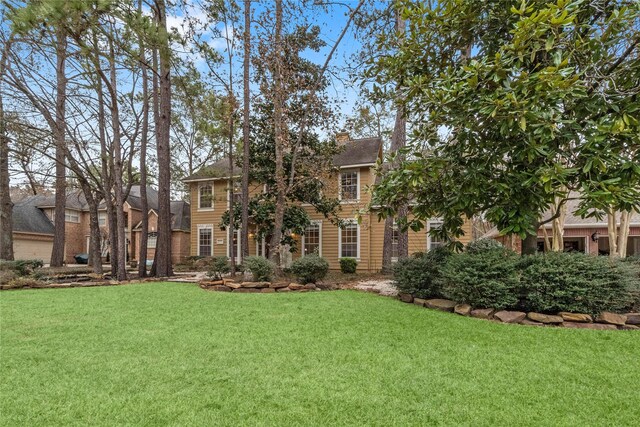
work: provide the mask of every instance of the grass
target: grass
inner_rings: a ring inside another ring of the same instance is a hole
[[[190,284],[149,283],[132,286],[3,292],[0,296],[1,321],[0,426],[106,425],[233,425],[555,425],[633,425],[640,419],[640,333],[570,330],[504,325],[427,310],[376,295],[346,291],[288,294],[236,294],[205,292]]]

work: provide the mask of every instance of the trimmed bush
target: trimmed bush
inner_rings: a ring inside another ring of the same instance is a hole
[[[517,306],[519,299],[519,275],[517,271],[519,256],[512,251],[502,248],[477,252],[467,252],[450,256],[446,265],[442,269],[442,276],[444,280],[443,295],[457,302],[470,304],[474,307],[502,309],[513,308]]]
[[[465,249],[467,253],[476,253],[483,252],[489,250],[501,249],[503,246],[501,243],[493,239],[487,238],[483,238],[475,240],[469,242]]]
[[[303,284],[314,283],[324,278],[328,272],[329,268],[329,264],[325,259],[314,254],[299,258],[292,263],[290,270]]]
[[[394,266],[394,278],[396,286],[402,293],[408,293],[421,298],[438,297],[442,296],[442,277],[441,270],[452,253],[444,248],[437,248],[425,253],[416,253],[410,258],[401,258]]]
[[[253,276],[253,281],[271,281],[275,270],[275,266],[272,262],[267,259],[263,257],[257,256],[250,256],[245,258],[243,265],[245,270],[251,272]]]
[[[345,274],[351,274],[356,273],[357,265],[358,264],[356,259],[354,258],[344,257],[346,258],[340,258],[340,268],[342,273]]]
[[[640,279],[632,264],[604,257],[592,256],[580,253],[566,253],[552,252],[545,254],[527,256],[522,259],[521,266],[523,270],[521,282],[523,293],[522,307],[526,310],[553,313],[564,311],[596,314],[602,311],[622,312],[633,306],[633,293],[640,289]]]
[[[214,280],[222,280],[222,275],[230,272],[229,258],[225,256],[217,256],[212,258],[211,258],[208,271],[207,272],[207,276]]]

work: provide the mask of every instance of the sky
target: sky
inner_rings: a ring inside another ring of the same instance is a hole
[[[311,23],[319,26],[321,30],[321,37],[327,45],[318,52],[307,51],[304,56],[317,64],[323,64],[347,22],[350,8],[356,8],[358,0],[343,0],[328,7],[326,11],[320,11],[319,6],[303,8],[302,13],[306,15]],[[357,85],[342,79],[347,79],[346,73],[342,72],[339,79],[331,75],[331,85],[328,90],[328,95],[340,101],[339,112],[345,117],[352,114],[354,106],[358,97]],[[330,69],[334,71],[346,67],[352,55],[358,51],[361,45],[354,35],[352,23],[350,28],[341,41],[330,63]],[[197,4],[191,4],[185,8],[167,17],[168,27],[173,28],[184,35],[184,28],[183,23],[186,17],[196,18],[206,22],[206,15]],[[204,36],[210,46],[224,54],[226,47],[226,41],[221,37]],[[271,0],[253,1],[253,19],[255,20],[259,14],[272,5]],[[242,29],[228,28],[220,23],[216,28],[223,35],[236,33]],[[237,64],[236,69],[241,70],[242,54],[242,46],[238,46],[236,57]],[[206,63],[195,58],[198,68],[202,71],[206,71]],[[302,7],[303,2],[295,0],[290,2]],[[258,89],[253,86],[252,90]]]

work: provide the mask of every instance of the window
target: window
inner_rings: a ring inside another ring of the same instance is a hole
[[[340,175],[340,199],[347,201],[354,201],[359,199],[359,171],[350,171],[348,172],[342,172]]]
[[[236,204],[240,204],[242,201],[241,182],[237,180],[234,180],[233,189],[233,203]],[[227,200],[230,200],[230,191],[228,191],[227,198]]]
[[[107,218],[107,213],[105,212],[98,212],[98,222],[99,226],[106,226]]]
[[[198,255],[203,257],[212,256],[213,230],[212,225],[198,225]]]
[[[65,222],[69,222],[78,223],[80,222],[79,212],[78,211],[66,209],[65,212]]]
[[[359,258],[359,225],[355,222],[349,222],[339,229],[339,242],[340,246],[339,249],[340,257],[346,257]]]
[[[427,243],[427,250],[430,250],[434,248],[443,246],[445,242],[444,240],[436,236],[432,236],[428,231],[435,229],[440,229],[442,226],[442,222],[438,221],[428,222],[428,226]]]
[[[234,233],[230,233],[230,229],[227,228],[228,243],[227,252],[227,256],[231,256],[233,248],[235,248],[235,256],[238,260],[241,256],[240,244],[239,243],[241,239],[241,233],[240,229],[236,229]],[[234,239],[229,238],[231,234]]]
[[[303,249],[303,256],[306,255],[315,254],[321,257],[321,221],[313,221],[305,230],[303,237],[302,235]]]
[[[150,249],[154,249],[156,248],[157,240],[157,232],[150,232],[148,235],[147,244],[147,248]]]
[[[199,209],[213,209],[213,189],[212,185],[208,184],[204,184],[199,187]]]
[[[392,244],[391,242],[392,250],[392,260],[397,260],[398,258],[399,235],[399,230],[398,226],[394,221],[393,225],[392,234]]]

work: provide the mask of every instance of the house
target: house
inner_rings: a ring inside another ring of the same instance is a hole
[[[50,261],[53,241],[55,196],[35,195],[16,203],[13,210],[14,242],[15,259],[38,258],[46,263]],[[90,232],[89,207],[82,191],[74,190],[67,193],[65,208],[65,263],[75,263],[74,255],[88,253]],[[138,256],[143,212],[139,185],[133,185],[123,207],[125,222],[125,236],[127,240],[127,261],[135,261]],[[176,263],[183,261],[189,255],[190,213],[189,203],[181,201],[171,202],[172,224],[172,260]],[[148,259],[153,259],[157,226],[158,192],[151,187],[147,187],[148,213],[150,228]],[[98,220],[104,242],[103,257],[107,257],[109,252],[107,211],[103,201],[98,208]]]
[[[580,199],[571,199],[566,202],[567,209],[564,228],[563,241],[565,251],[574,251],[597,255],[609,255],[609,245],[608,228],[606,214],[601,220],[594,217],[582,218],[574,213],[578,208]],[[627,256],[640,256],[640,217],[637,213],[632,219],[628,241]],[[483,237],[496,239],[505,245],[519,252],[521,247],[521,240],[512,236],[500,236],[498,229],[494,228],[487,233]],[[538,230],[538,250],[541,252],[545,251],[545,230],[550,242],[552,242],[552,225],[550,221]],[[543,220],[550,218],[552,213],[548,212],[543,216]]]
[[[361,223],[354,220],[358,211],[367,207],[370,201],[370,195],[366,189],[375,182],[374,165],[383,156],[381,138],[371,138],[351,140],[347,133],[339,133],[336,140],[345,146],[340,153],[334,156],[333,163],[339,171],[324,178],[329,182],[328,194],[339,197],[341,206],[339,217],[345,220],[345,225],[340,229],[309,205],[302,205],[311,219],[311,224],[302,236],[293,236],[297,243],[297,249],[284,264],[301,256],[317,253],[328,260],[331,270],[339,269],[339,258],[352,257],[358,260],[358,271],[380,271],[382,264],[384,222],[378,221],[377,212],[370,212],[363,216]],[[230,208],[228,160],[222,160],[204,168],[183,180],[189,185],[191,200],[191,256],[230,256],[230,231],[219,227],[223,214]],[[409,253],[423,252],[443,243],[424,231],[418,232],[409,231]],[[250,228],[249,233],[249,255],[268,256],[269,246],[267,241],[258,241]],[[466,244],[471,238],[471,225],[469,221],[465,221],[464,228],[465,234],[460,240]],[[262,184],[251,183],[249,191],[251,197],[264,190]],[[427,230],[440,224],[438,219],[428,222]],[[233,235],[233,241],[238,243],[240,234],[239,229]],[[234,244],[238,258],[240,249],[238,244]]]

